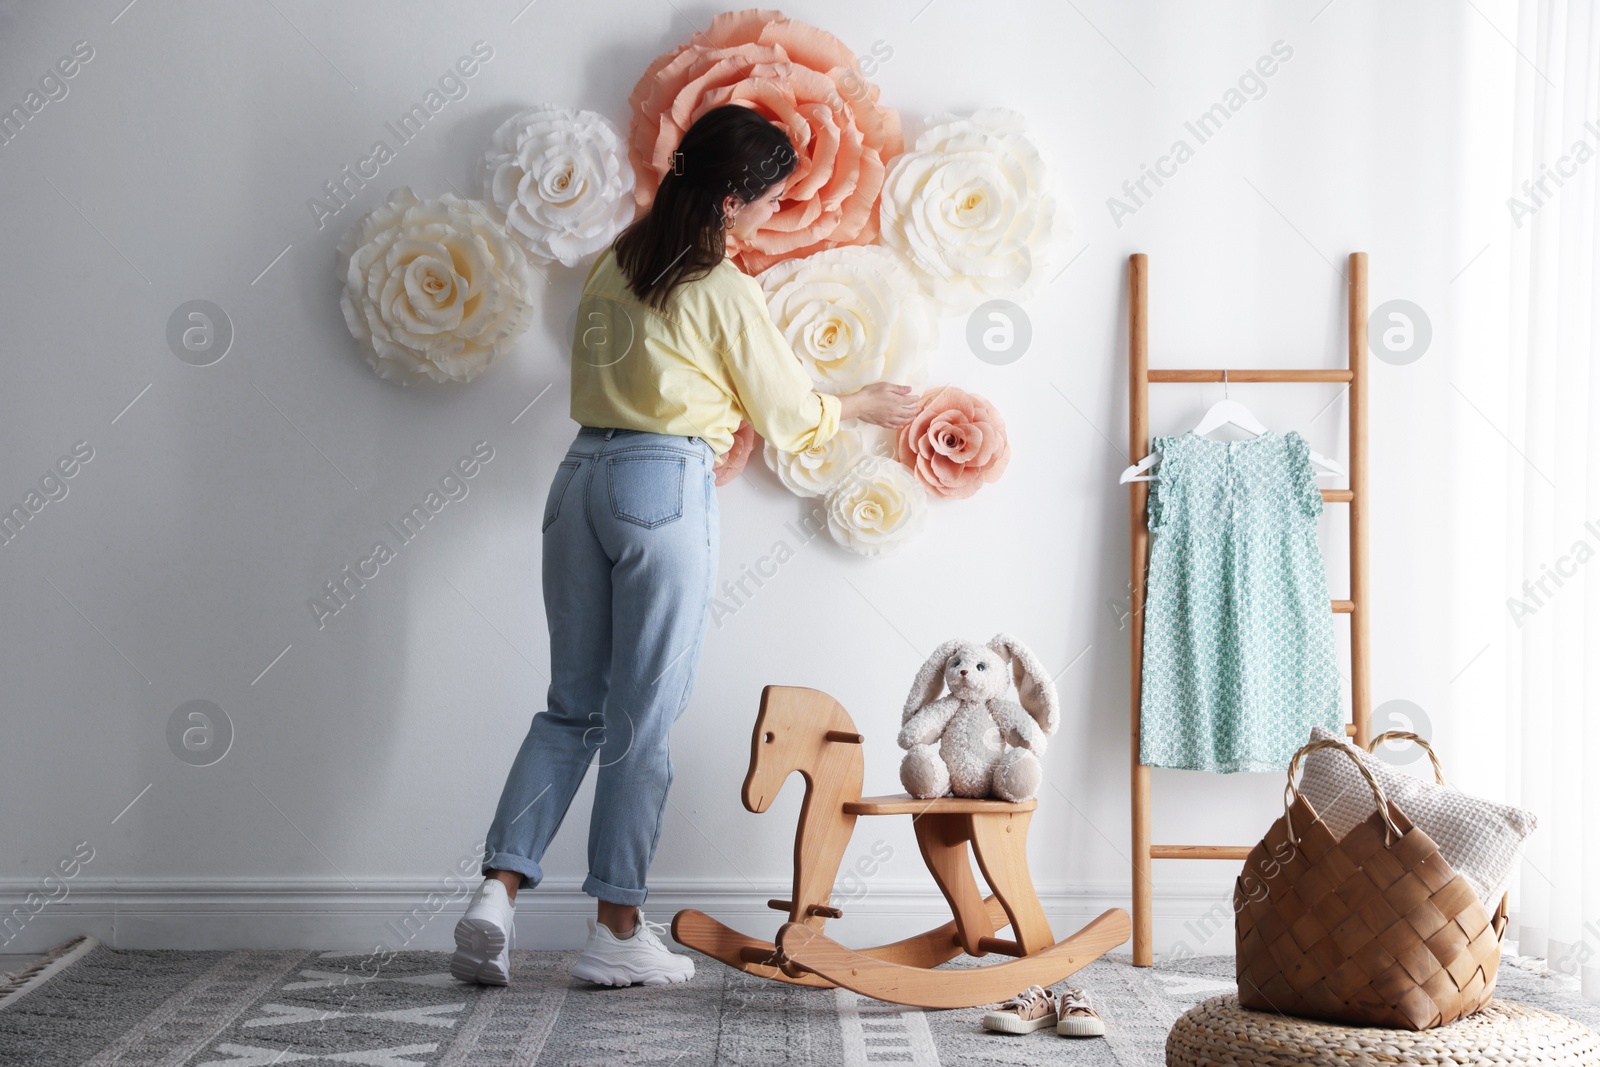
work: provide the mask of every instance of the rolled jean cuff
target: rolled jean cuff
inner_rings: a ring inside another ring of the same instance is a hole
[[[598,879],[591,873],[585,879],[582,888],[586,894],[613,904],[639,906],[645,902],[648,890],[642,889],[627,889],[615,886]]]
[[[526,857],[510,853],[496,851],[489,854],[482,863],[482,874],[488,878],[490,870],[506,870],[518,872],[523,877],[518,889],[530,886],[536,886],[542,879],[542,871],[536,862]]]

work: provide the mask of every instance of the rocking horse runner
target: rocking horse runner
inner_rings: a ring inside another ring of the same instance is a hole
[[[752,739],[752,758],[743,789],[743,805],[755,814],[765,811],[789,775],[797,770],[807,783],[795,839],[794,876],[790,900],[771,900],[768,905],[789,915],[774,943],[747,936],[692,908],[678,912],[671,925],[675,939],[731,966],[765,978],[816,987],[841,986],[877,999],[919,1007],[950,1008],[995,1003],[1031,984],[1051,985],[1129,938],[1130,920],[1124,909],[1110,909],[1064,940],[1055,941],[1026,869],[1025,841],[1036,800],[1018,802],[966,797],[915,798],[907,795],[862,798],[862,736],[844,708],[828,694],[810,688],[768,685],[763,690]],[[826,920],[843,914],[829,903],[840,862],[858,816],[911,814],[922,856],[955,915],[951,922],[907,939],[866,949],[849,949],[823,934]],[[984,967],[934,970],[963,951],[978,957],[995,952],[1017,958]],[[969,842],[994,895],[981,895],[966,854]],[[994,936],[1006,924],[1014,931],[1012,940]]]

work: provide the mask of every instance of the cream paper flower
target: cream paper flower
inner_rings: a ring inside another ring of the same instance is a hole
[[[763,456],[767,465],[791,492],[800,497],[824,497],[866,453],[866,443],[862,432],[855,426],[841,425],[837,432],[824,443],[799,452],[786,452],[778,449],[769,441],[764,441]]]
[[[904,253],[925,288],[946,313],[965,313],[989,298],[1023,296],[1038,282],[1056,211],[1044,163],[1028,137],[1022,114],[1003,107],[976,110],[968,119],[945,113],[930,117],[913,150],[896,157],[886,179],[880,207],[882,243]]]
[[[446,194],[436,200],[420,201],[409,187],[401,186],[343,235],[336,249],[337,270],[345,285],[340,304],[352,335],[367,345],[366,361],[380,377],[407,385],[420,380],[469,382],[505,353],[532,321],[532,270],[526,255],[500,232],[487,204]]]
[[[555,262],[572,268],[585,257],[604,248],[635,218],[634,173],[621,132],[600,113],[545,104],[522,110],[496,128],[483,161],[484,193],[503,213],[510,236],[537,262]]]
[[[869,557],[888,555],[898,551],[906,541],[920,531],[926,521],[927,499],[925,491],[905,466],[889,458],[874,455],[860,461],[830,491],[825,502],[829,532],[836,542],[852,552]]]
[[[769,311],[820,392],[842,395],[878,381],[888,380],[920,388],[927,355],[938,343],[938,323],[930,303],[921,295],[916,277],[901,255],[877,246],[843,246],[780,262],[756,277],[767,296]]]

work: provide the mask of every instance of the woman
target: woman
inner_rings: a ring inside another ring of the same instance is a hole
[[[542,880],[541,859],[591,761],[599,765],[589,832],[586,892],[597,899],[597,914],[573,975],[605,985],[680,983],[693,976],[693,962],[660,941],[664,926],[639,916],[672,776],[667,733],[691,695],[713,597],[720,539],[712,470],[743,418],[779,449],[798,452],[827,441],[847,418],[895,428],[909,421],[918,405],[908,386],[880,382],[843,397],[818,393],[769,315],[759,284],[727,259],[728,235],[746,239],[773,214],[798,157],[783,131],[747,107],[727,104],[707,112],[687,130],[648,214],[625,229],[591,269],[581,299],[572,359],[571,417],[582,426],[556,473],[543,513],[543,589],[551,643],[551,678],[545,711],[536,714],[512,765],[486,839],[482,883],[457,926],[452,974],[465,981],[507,985],[513,902],[519,890]]]

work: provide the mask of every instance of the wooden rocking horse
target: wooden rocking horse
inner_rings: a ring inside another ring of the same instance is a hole
[[[764,813],[790,774],[798,770],[807,784],[795,838],[793,886],[789,900],[769,900],[769,907],[789,914],[773,942],[749,937],[692,908],[679,911],[671,924],[675,940],[746,972],[774,980],[815,987],[841,986],[875,999],[927,1008],[971,1007],[1001,1001],[1032,984],[1053,985],[1130,937],[1130,918],[1122,908],[1110,909],[1064,940],[1055,940],[1033,887],[1026,863],[1026,835],[1036,803],[951,797],[923,800],[905,794],[862,798],[863,739],[845,709],[828,694],[810,688],[767,685],[762,692],[742,800],[749,812]],[[823,934],[825,921],[843,914],[829,903],[838,869],[858,816],[911,814],[922,857],[953,911],[953,921],[901,941],[863,949],[850,949]],[[992,952],[1016,958],[980,967],[934,969],[963,952],[980,957]],[[966,852],[969,843],[993,895],[982,896]],[[1010,925],[1014,938],[996,938],[998,929]]]

